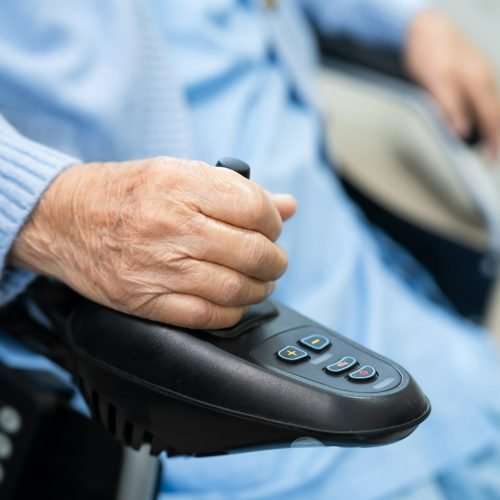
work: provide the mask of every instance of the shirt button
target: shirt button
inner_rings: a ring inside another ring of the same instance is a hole
[[[371,380],[376,377],[377,373],[374,367],[367,365],[365,365],[358,370],[348,375],[349,380],[356,382],[367,382]]]
[[[277,8],[278,0],[264,0],[264,4],[266,8],[271,9]]]
[[[287,346],[277,352],[278,358],[289,363],[295,363],[309,358],[309,356],[306,352],[301,349],[294,346]]]

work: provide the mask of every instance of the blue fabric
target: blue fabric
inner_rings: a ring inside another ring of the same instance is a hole
[[[0,115],[0,305],[9,301],[33,279],[34,274],[24,270],[16,270],[7,266],[7,257],[11,247],[21,227],[29,217],[43,192],[56,176],[66,167],[77,162],[69,156],[43,146],[19,135]]]
[[[430,481],[453,464],[461,463],[497,442],[499,403],[499,380],[494,348],[483,331],[428,301],[427,295],[437,296],[435,287],[411,260],[388,242],[374,236],[343,193],[334,174],[322,156],[322,125],[309,99],[313,74],[315,54],[304,53],[302,38],[291,37],[292,32],[307,37],[307,27],[291,2],[283,2],[278,10],[266,10],[260,2],[239,2],[232,0],[156,0],[159,15],[187,92],[196,157],[211,162],[226,154],[242,158],[252,165],[253,177],[272,191],[289,192],[298,198],[299,213],[287,224],[281,243],[290,255],[290,267],[279,285],[276,297],[302,312],[400,362],[413,373],[433,402],[433,416],[407,440],[392,446],[370,450],[321,449],[313,450],[284,450],[199,460],[170,460],[166,467],[165,498],[191,496],[198,498],[330,498],[334,492],[343,491],[355,497],[372,498],[389,494],[420,481]],[[482,360],[493,374],[478,387],[474,360]],[[284,34],[289,33],[287,49],[284,45]],[[361,472],[359,464],[369,464]]]
[[[430,0],[337,0],[333,2],[329,0],[299,0],[308,13],[322,31],[344,34],[364,42],[378,45],[401,46],[406,42],[406,36],[409,24],[417,13],[431,4]]]
[[[0,363],[13,368],[42,371],[50,373],[57,377],[69,386],[72,385],[71,375],[45,357],[34,353],[23,345],[8,335],[7,332],[0,331]],[[89,411],[81,394],[76,390],[71,402],[72,407],[84,414],[89,415]]]
[[[351,496],[409,498],[432,491],[436,498],[456,498],[460,491],[466,491],[470,498],[488,498],[488,494],[500,496],[494,473],[499,468],[499,373],[494,348],[485,332],[427,299],[437,294],[431,282],[396,246],[376,238],[346,198],[322,153],[322,126],[314,107],[314,43],[297,3],[287,0],[271,12],[256,0],[156,0],[157,15],[167,43],[162,44],[155,34],[155,26],[144,11],[145,2],[126,0],[63,1],[35,0],[20,2],[10,0],[0,3],[0,109],[8,121],[26,138],[23,151],[29,151],[28,138],[53,149],[54,154],[66,154],[84,161],[125,159],[158,154],[186,154],[212,162],[221,156],[236,155],[252,163],[254,178],[273,191],[292,192],[299,200],[299,213],[287,226],[281,241],[290,255],[290,268],[278,287],[276,297],[321,322],[397,360],[413,373],[433,402],[433,415],[410,438],[393,446],[368,450],[346,449],[281,450],[207,459],[173,459],[166,462],[162,498],[330,498],[347,494]],[[352,12],[339,0],[342,25],[357,35],[374,36],[379,18],[385,43],[400,41],[416,8],[414,2],[352,1]],[[10,363],[35,364],[44,362],[0,339],[0,356]],[[322,29],[334,28],[333,1],[309,1],[315,19],[323,19]],[[1,284],[19,291],[23,280],[13,281],[4,273]],[[175,79],[180,78],[190,112],[188,116]],[[4,161],[16,173],[16,164],[5,152]],[[164,45],[173,50],[173,62],[168,60]],[[478,370],[488,375],[477,383]],[[6,210],[10,206],[3,200],[0,209]],[[359,7],[371,4],[374,10]]]
[[[0,3],[0,305],[10,300],[25,287],[32,277],[28,272],[6,266],[6,257],[15,238],[45,190],[63,169],[77,162],[123,160],[163,155],[188,156],[189,138],[184,121],[184,102],[167,54],[167,49],[152,21],[148,3],[134,0],[77,0],[70,2],[63,0],[5,0]]]

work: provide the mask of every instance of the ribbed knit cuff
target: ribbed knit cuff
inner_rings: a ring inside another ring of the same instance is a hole
[[[57,175],[67,167],[78,162],[78,160],[25,138],[19,134],[0,116],[0,306],[8,302],[24,289],[33,278],[34,274],[27,271],[7,266],[6,259],[15,239],[22,227],[29,217],[44,192]]]

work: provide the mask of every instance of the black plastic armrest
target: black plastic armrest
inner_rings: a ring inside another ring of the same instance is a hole
[[[317,32],[320,49],[323,59],[327,61],[332,58],[347,63],[373,70],[409,82],[415,83],[408,74],[404,66],[402,55],[401,51],[397,48],[386,46],[363,43],[346,35],[324,35]]]

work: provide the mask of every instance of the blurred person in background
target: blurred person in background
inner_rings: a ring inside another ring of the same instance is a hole
[[[301,206],[279,241],[289,254],[290,264],[275,297],[334,329],[389,356],[408,367],[433,403],[433,416],[408,440],[382,449],[302,449],[270,451],[215,458],[171,460],[166,464],[162,489],[163,498],[330,498],[345,495],[378,498],[492,498],[500,496],[500,379],[493,345],[486,332],[445,308],[431,279],[401,250],[366,224],[343,192],[323,152],[323,129],[313,96],[317,54],[305,13],[325,32],[344,32],[369,43],[399,48],[409,73],[435,97],[456,133],[464,135],[477,120],[492,154],[498,153],[499,105],[491,69],[448,21],[419,0],[283,0],[154,0],[152,13],[147,2],[122,1],[18,2],[11,0],[0,5],[0,108],[5,119],[0,128],[0,225],[4,262],[1,285],[4,302],[19,293],[33,276],[24,269],[56,276],[91,298],[131,312],[138,307],[127,297],[117,297],[113,291],[121,279],[119,266],[104,269],[108,282],[90,283],[83,274],[102,258],[97,241],[106,234],[106,223],[91,211],[102,232],[92,236],[93,223],[73,233],[68,225],[97,204],[83,195],[85,186],[98,196],[120,177],[119,165],[68,167],[83,162],[123,161],[160,155],[194,158],[210,163],[229,154],[251,163],[254,179],[271,191],[293,193]],[[286,219],[293,210],[293,200],[275,201],[275,229],[253,226],[272,243],[279,233],[279,215]],[[69,215],[59,210],[55,225],[42,194],[54,200],[77,197]],[[147,317],[165,313],[161,303],[135,311]],[[52,231],[58,235],[58,263],[49,249]],[[273,281],[283,269],[282,260],[273,275],[260,276],[260,281]],[[164,295],[161,282],[155,281],[155,297]],[[177,172],[191,163],[172,160]],[[66,257],[87,238],[75,259]],[[41,196],[43,200],[27,224],[23,225]],[[156,196],[173,186],[167,182],[155,191]],[[140,282],[146,297],[152,283]],[[121,173],[126,177],[132,166],[124,163]],[[236,321],[240,308],[224,320]],[[135,260],[148,248],[138,245]],[[197,183],[184,184],[186,193]],[[147,275],[147,258],[141,272]],[[175,317],[181,322],[182,306]],[[65,240],[65,230],[75,236]],[[112,193],[116,198],[130,191]]]

